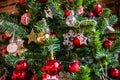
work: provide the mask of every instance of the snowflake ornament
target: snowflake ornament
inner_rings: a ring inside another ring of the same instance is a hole
[[[74,30],[69,30],[69,32],[65,34],[63,34],[64,40],[63,45],[67,45],[69,48],[68,47],[69,50],[74,48],[73,41],[74,38],[77,34],[72,31]]]

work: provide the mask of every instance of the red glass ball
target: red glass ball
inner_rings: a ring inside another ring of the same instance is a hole
[[[16,65],[16,69],[19,70],[27,70],[28,68],[28,63],[25,61],[21,61],[17,63],[19,64]]]
[[[69,70],[70,73],[79,71],[80,67],[80,62],[78,61],[73,61],[70,65],[68,70]]]
[[[112,41],[111,40],[107,40],[103,42],[103,48],[110,48],[112,45]]]
[[[73,3],[74,0],[68,0],[68,2]]]
[[[50,75],[55,75],[59,73],[61,69],[61,67],[60,63],[56,60],[50,60],[48,61],[47,61],[44,68],[42,68],[42,72],[43,71]]]
[[[19,4],[22,5],[26,3],[25,0],[19,0]]]
[[[8,53],[7,48],[8,47],[4,47],[2,50],[3,55],[4,54],[7,54]]]
[[[73,40],[73,45],[74,43],[75,47],[79,48],[84,47],[87,45],[84,43],[80,43],[80,40],[77,35]]]
[[[111,67],[108,71],[108,76],[113,79],[118,79],[120,77],[120,73],[118,69],[114,67],[112,69]]]
[[[5,40],[9,40],[11,38],[9,37],[5,35],[4,35],[1,37]]]
[[[88,15],[89,19],[90,18],[94,17],[94,13],[93,12],[89,12]]]
[[[57,33],[52,32],[51,31],[50,36],[54,36],[55,38],[56,34]]]
[[[99,3],[98,6],[97,4],[93,10],[94,16],[98,17],[101,16],[102,12],[102,7]]]
[[[64,15],[67,17],[71,14],[71,10],[68,9],[64,11]]]
[[[28,74],[24,71],[15,70],[14,72],[13,70],[12,79],[13,80],[26,80],[26,75]]]
[[[42,3],[45,3],[49,0],[37,0]]]

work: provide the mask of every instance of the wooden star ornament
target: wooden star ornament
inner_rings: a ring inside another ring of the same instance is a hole
[[[29,35],[27,35],[28,40],[28,44],[32,43],[30,42],[35,42],[36,44],[37,40],[37,34],[35,33],[33,29],[32,29]]]

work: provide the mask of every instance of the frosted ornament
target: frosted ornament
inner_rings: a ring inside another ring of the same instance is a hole
[[[18,47],[16,43],[11,43],[7,46],[7,50],[9,53],[13,53],[17,51]]]
[[[76,18],[74,16],[74,11],[72,9],[70,16],[69,15],[66,19],[66,24],[69,26],[74,26],[76,22]]]

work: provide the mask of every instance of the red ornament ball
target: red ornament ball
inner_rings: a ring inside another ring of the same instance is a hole
[[[16,69],[19,70],[27,70],[28,68],[28,63],[27,62],[23,60],[24,61],[19,61],[17,65],[16,64]]]
[[[98,6],[97,4],[93,10],[94,16],[98,17],[101,16],[102,12],[102,7],[99,3]]]
[[[107,40],[103,42],[103,48],[106,48],[104,49],[109,48],[112,46],[112,41],[111,40]]]
[[[41,68],[42,71],[45,72],[50,75],[55,75],[59,73],[61,69],[61,67],[60,63],[56,60],[50,60],[46,62],[45,67]]]
[[[50,32],[50,36],[52,36],[56,37],[56,33],[52,32]]]
[[[73,61],[70,65],[68,70],[69,70],[70,73],[79,71],[80,67],[80,63],[77,59],[77,61]]]
[[[79,34],[81,35],[77,35],[73,40],[73,43],[75,47],[79,48],[83,47],[87,45],[87,38],[82,35],[84,34]]]
[[[4,55],[8,53],[7,48],[8,47],[4,47],[2,50],[2,54]]]
[[[88,15],[89,19],[90,18],[94,17],[94,13],[93,12],[89,12]]]
[[[68,2],[73,3],[74,0],[68,0]]]
[[[64,11],[64,15],[67,17],[71,14],[71,10],[68,9]]]
[[[41,3],[45,3],[49,0],[37,0]]]
[[[28,25],[30,22],[30,13],[24,13],[21,17],[21,23],[24,25]]]
[[[19,0],[19,4],[22,5],[24,5],[26,3],[25,0]]]
[[[12,79],[13,80],[26,80],[27,73],[24,71],[15,70],[14,72],[13,70]]]
[[[113,79],[118,79],[120,77],[120,73],[118,69],[114,67],[112,69],[111,67],[108,71],[108,76]]]
[[[6,35],[4,35],[1,37],[5,40],[9,40],[11,38]]]

